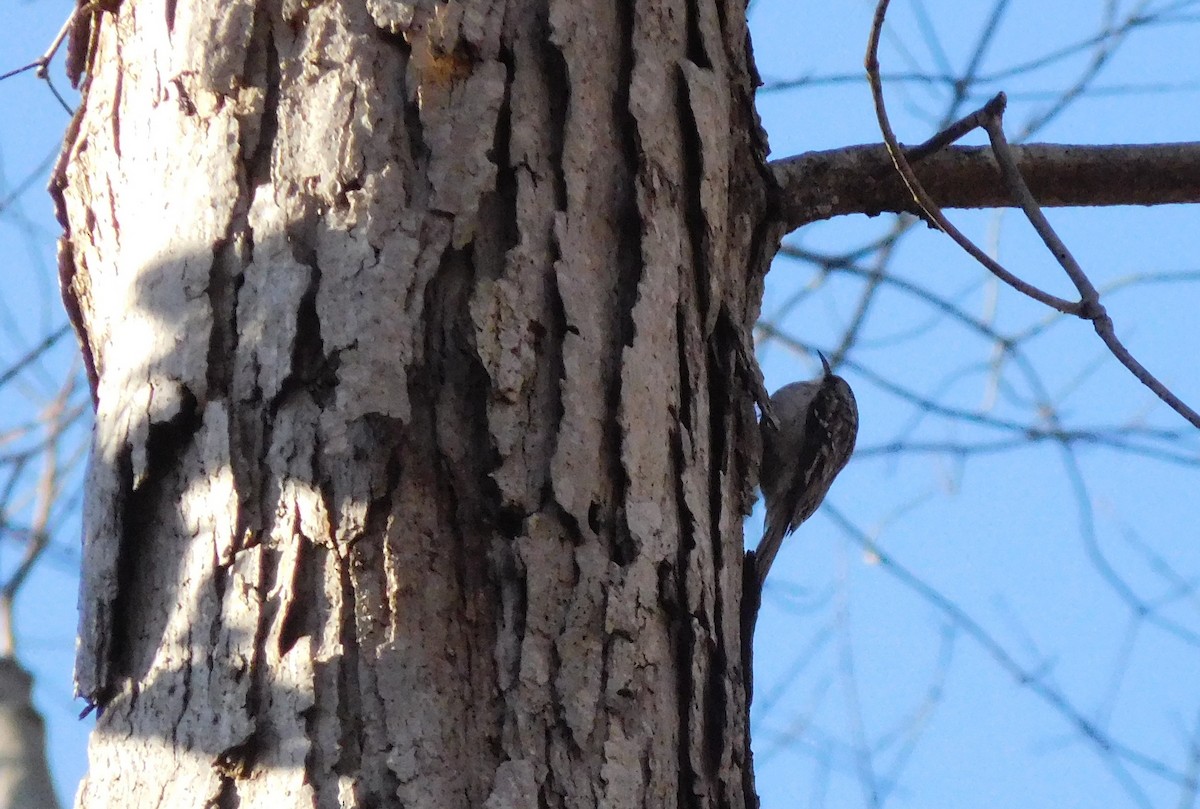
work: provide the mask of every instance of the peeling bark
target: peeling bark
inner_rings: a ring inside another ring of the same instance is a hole
[[[581,2],[577,0],[321,3],[199,0],[179,5],[127,0],[91,18],[93,45],[83,101],[54,184],[62,223],[62,288],[95,375],[97,414],[86,507],[77,690],[101,709],[77,806],[753,807],[740,625],[743,514],[749,509],[757,448],[744,348],[778,236],[774,184],[754,110],[743,2]]]

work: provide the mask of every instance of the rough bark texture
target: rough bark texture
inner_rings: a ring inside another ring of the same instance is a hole
[[[96,382],[97,417],[86,510],[77,689],[102,708],[77,806],[527,807],[742,806],[753,804],[739,630],[743,515],[749,504],[756,436],[744,354],[776,232],[768,215],[773,185],[752,104],[753,86],[742,0],[532,0],[407,3],[393,1],[127,0],[93,17],[86,95],[58,172],[64,293]]]

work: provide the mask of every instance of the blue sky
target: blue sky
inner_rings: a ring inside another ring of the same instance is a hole
[[[875,375],[921,395],[994,416],[1034,422],[1030,383],[1009,367],[992,396],[991,346],[896,287],[883,287],[843,372],[857,392],[861,416],[860,453],[835,484],[823,510],[785,544],[771,578],[760,621],[754,720],[759,784],[765,806],[996,806],[1193,805],[1181,785],[1120,757],[1098,754],[1057,708],[1015,679],[961,622],[965,615],[1014,662],[1112,740],[1183,772],[1200,713],[1200,648],[1170,627],[1200,633],[1200,611],[1190,587],[1200,572],[1198,469],[1092,444],[1067,455],[1053,442],[966,459],[932,451],[885,455],[877,450],[892,441],[971,442],[1004,436],[1000,431],[924,414],[872,381]],[[1199,124],[1196,8],[1194,4],[1012,1],[980,66],[984,76],[1087,39],[1101,30],[1104,9],[1174,12],[1172,24],[1141,26],[1124,39],[1087,93],[1035,136],[1034,140],[1083,143],[1195,141]],[[1193,207],[1052,211],[1049,218],[1099,286],[1125,284],[1104,300],[1134,354],[1195,407],[1200,401],[1196,281],[1149,282],[1164,274],[1197,273],[1200,213]],[[1081,428],[1131,425],[1183,431],[1184,425],[1109,357],[1086,324],[1058,318],[993,281],[946,238],[918,226],[898,243],[888,271],[946,299],[1005,334],[1045,325],[1021,347],[1065,425]],[[85,768],[86,721],[70,697],[78,523],[68,519],[18,602],[19,652],[37,677],[37,700],[48,722],[53,770],[67,801]],[[765,80],[860,75],[873,4],[754,0],[755,52]],[[36,188],[0,215],[0,248],[8,259],[0,285],[0,361],[10,361],[60,321],[53,261],[55,226],[48,197]],[[879,140],[865,81],[850,79],[763,96],[760,107],[775,157]],[[885,74],[961,71],[993,5],[896,0],[880,56]],[[824,279],[806,264],[780,259],[768,279],[763,314],[801,344],[828,350],[838,343],[860,297],[862,279],[835,273]],[[31,75],[0,83],[7,121],[0,123],[1,197],[53,152],[68,117]],[[1022,276],[1065,296],[1071,287],[1016,212],[951,212],[951,219]],[[981,87],[978,102],[1001,88],[1010,94],[1009,132],[1015,133],[1084,72],[1094,52],[1086,50],[1028,73],[1004,76]],[[18,67],[41,52],[65,17],[67,4],[15,2],[0,33],[0,67]],[[885,86],[895,129],[907,143],[926,139],[945,110],[946,88],[893,80]],[[890,230],[890,218],[845,217],[789,236],[787,243],[815,252],[845,252]],[[814,374],[814,361],[778,342],[764,342],[760,352],[770,388]],[[957,619],[854,544],[837,514],[960,610]],[[6,409],[53,395],[52,379],[33,378],[0,399]],[[1152,606],[1158,623],[1135,616],[1117,581]],[[1184,457],[1200,458],[1200,443],[1187,432],[1168,444]],[[73,347],[64,343],[47,364],[48,371],[70,363]],[[747,522],[747,542],[756,542],[761,516]],[[12,564],[12,548],[0,546],[0,571]]]
[[[55,154],[69,116],[31,73],[0,83],[0,103],[8,113],[0,125],[0,198],[6,199],[21,183],[32,180],[32,187],[0,212],[0,255],[5,256],[0,282],[0,363],[4,368],[65,321],[58,293],[54,244],[59,231],[45,187],[49,169],[31,175]],[[35,701],[46,719],[52,770],[63,802],[69,806],[76,785],[86,767],[86,738],[92,722],[77,720],[81,706],[72,699],[71,670],[73,660],[78,558],[79,523],[77,501],[70,517],[59,522],[52,547],[24,585],[16,604],[17,651],[21,660],[35,676]],[[34,60],[49,44],[69,11],[67,2],[16,2],[7,4],[0,34],[0,73]],[[61,374],[74,362],[76,351],[72,337],[65,339],[47,357],[42,373],[24,373],[18,383],[0,388],[0,412],[4,413],[2,429],[12,427],[20,415],[47,404],[57,392]],[[20,548],[7,541],[0,545],[0,571],[10,572]],[[77,448],[85,438],[80,429],[71,443]],[[70,89],[63,78],[56,79],[59,88]],[[76,402],[82,402],[86,395],[77,393]]]
[[[1061,806],[1194,804],[1188,789],[1082,739],[1070,716],[1018,681],[960,621],[964,615],[1017,666],[1107,738],[1178,772],[1186,771],[1197,724],[1199,649],[1172,629],[1197,630],[1197,610],[1190,590],[1199,567],[1195,467],[1093,446],[1068,455],[1052,443],[966,459],[943,453],[871,454],[891,442],[971,442],[1002,437],[1001,431],[926,414],[871,381],[876,375],[914,393],[988,415],[1039,424],[1028,382],[1009,365],[993,398],[992,346],[897,288],[883,289],[843,371],[857,392],[861,418],[860,453],[834,485],[827,503],[892,558],[934,588],[961,612],[953,613],[913,589],[855,544],[828,510],[820,512],[783,546],[760,619],[754,720],[759,784],[764,806]],[[1057,317],[990,279],[947,238],[918,226],[901,241],[887,266],[892,274],[950,301],[1004,335],[1051,324],[1021,347],[1066,427],[1133,425],[1185,431],[1171,446],[1190,460],[1200,455],[1189,429],[1111,359],[1087,324]],[[1195,281],[1149,282],[1160,274],[1196,273],[1197,209],[1171,207],[1057,210],[1048,217],[1098,286],[1126,284],[1104,300],[1130,350],[1193,406],[1197,403]],[[1142,14],[1175,8],[1173,24],[1140,26],[1123,40],[1086,93],[1032,139],[1068,143],[1162,142],[1196,140],[1196,20],[1191,4],[1142,3]],[[756,0],[752,20],[756,53],[765,81],[860,74],[874,3],[845,3],[834,14],[818,4]],[[813,87],[765,95],[759,105],[775,156],[880,140],[866,82],[815,83]],[[880,55],[884,75],[961,73],[994,4],[895,2]],[[825,279],[806,264],[778,259],[769,278],[763,312],[800,343],[827,350],[838,344],[859,300],[863,280],[834,273]],[[978,73],[996,74],[1099,33],[1106,5],[1120,18],[1133,12],[1135,3],[1045,3],[1010,1]],[[1069,282],[1016,212],[951,212],[950,219],[1019,275],[1061,296],[1072,297]],[[1001,89],[1011,96],[1005,130],[1015,134],[1087,71],[1093,49],[983,85],[964,114]],[[890,80],[884,90],[900,140],[917,143],[933,133],[950,97],[945,86]],[[786,242],[813,252],[841,254],[888,231],[891,219],[848,217],[793,233]],[[813,361],[777,342],[759,348],[770,388],[814,373]],[[1152,621],[1137,617],[1121,587],[1152,607]]]

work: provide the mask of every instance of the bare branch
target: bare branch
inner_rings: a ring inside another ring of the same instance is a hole
[[[1038,203],[1044,207],[1068,207],[1200,203],[1200,142],[1161,144],[1095,145],[1073,144],[1032,144],[1012,147],[1014,159]],[[781,219],[790,231],[811,222],[849,214],[924,213],[895,171],[885,144],[868,144],[803,154],[774,161],[770,164],[782,191]],[[913,169],[922,186],[945,208],[996,208],[1016,205],[1003,185],[999,167],[990,147],[951,147],[921,158]]]
[[[0,74],[0,81],[34,69],[38,78],[45,79],[49,65],[69,32],[78,14],[90,12],[95,2],[86,5],[74,7],[50,45],[43,54],[33,61],[21,67]]]
[[[1000,124],[1007,97],[1001,92],[980,110],[980,120],[990,137],[994,156],[998,159],[1005,182],[1012,197],[1024,211],[1039,234],[1068,274],[1081,296],[1079,302],[1070,302],[1052,295],[1014,275],[989,256],[946,219],[939,206],[922,185],[892,130],[884,102],[877,55],[879,39],[890,0],[879,0],[874,18],[865,63],[879,124],[889,154],[910,193],[929,220],[996,276],[1027,296],[1059,311],[1090,320],[1098,334],[1116,358],[1165,403],[1194,425],[1200,428],[1200,415],[1169,390],[1136,359],[1116,336],[1112,321],[1099,301],[1099,294],[1049,225],[1011,156]],[[972,119],[968,117],[954,126],[954,136],[958,136]],[[939,143],[946,139],[936,135],[931,143]]]
[[[855,457],[886,455],[902,451],[927,452],[943,450],[948,454],[961,457],[971,454],[984,454],[1028,447],[1031,443],[1054,442],[1067,446],[1076,444],[1101,447],[1141,455],[1184,466],[1200,465],[1200,455],[1178,448],[1179,443],[1194,433],[1135,426],[1131,424],[1069,428],[1052,420],[1047,424],[1044,419],[1027,422],[1005,418],[984,412],[951,407],[935,398],[909,389],[874,371],[864,364],[844,357],[842,364],[881,390],[911,404],[921,413],[940,416],[952,421],[989,428],[1008,434],[1011,438],[970,442],[935,442],[898,440],[877,446],[865,446],[856,450]],[[795,339],[773,324],[763,321],[756,328],[765,338],[776,339],[799,351],[810,353],[817,349]],[[1044,416],[1053,412],[1048,403],[1040,401],[1036,410]],[[1164,446],[1157,446],[1139,441],[1160,441]]]
[[[978,643],[1002,669],[1009,673],[1020,685],[1038,696],[1094,746],[1096,753],[1111,764],[1128,763],[1174,784],[1188,785],[1188,776],[1183,772],[1114,739],[1072,704],[1063,693],[1047,682],[1040,671],[1022,666],[996,639],[993,635],[956,604],[873,543],[867,535],[827,501],[823,509],[843,530],[850,539],[872,555],[878,563],[901,583],[937,609],[954,625]]]
[[[0,81],[10,78],[33,69],[37,77],[44,81],[57,101],[69,115],[75,112],[51,81],[48,67],[79,17],[90,14],[99,6],[101,0],[91,0],[91,2],[77,5],[73,8],[50,45],[43,54],[33,61],[21,67],[0,74]]]
[[[1002,120],[1004,96],[1000,93],[997,105],[989,105],[983,123],[991,141],[993,149],[1010,192],[1050,251],[1066,272],[1081,296],[1079,316],[1092,322],[1097,333],[1116,358],[1140,381],[1165,403],[1195,426],[1200,427],[1200,414],[1185,403],[1154,376],[1134,357],[1116,335],[1113,321],[1100,302],[1098,292],[1086,274],[1048,222],[1036,200],[1025,183],[1019,168],[1013,159],[1003,131]]]
[[[0,386],[5,385],[52,347],[64,336],[68,333],[69,327],[64,325],[47,336],[23,356],[15,361],[11,366],[0,373]]]

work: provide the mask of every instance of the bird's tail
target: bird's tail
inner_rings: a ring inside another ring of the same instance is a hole
[[[773,513],[768,512],[764,534],[755,551],[755,572],[758,585],[761,590],[766,577],[780,547],[788,526],[787,513]]]

